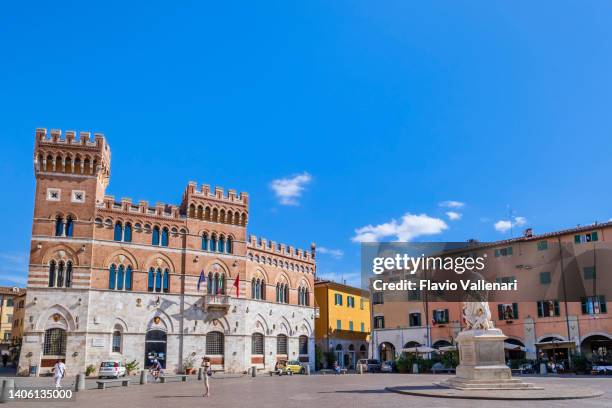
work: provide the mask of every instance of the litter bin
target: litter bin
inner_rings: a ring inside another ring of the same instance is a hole
[[[38,372],[39,368],[38,365],[30,365],[29,368],[29,376],[38,376]]]

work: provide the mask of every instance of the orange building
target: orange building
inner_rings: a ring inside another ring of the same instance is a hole
[[[581,351],[591,359],[610,358],[612,351],[612,327],[606,295],[612,292],[612,277],[609,270],[612,265],[612,222],[535,235],[529,228],[522,237],[489,243],[471,242],[465,252],[479,256],[485,255],[492,268],[500,272],[499,280],[506,282],[517,280],[520,284],[514,299],[489,300],[490,308],[495,326],[501,329],[508,338],[506,342],[507,357],[511,359],[530,358],[546,355],[564,360],[573,352]],[[405,301],[386,302],[382,293],[373,293],[373,330],[374,356],[383,360],[390,360],[397,356],[403,348],[421,345],[435,347],[450,346],[464,326],[461,302],[451,302],[425,298],[418,292],[410,292]],[[586,296],[571,295],[577,291],[570,282],[577,282],[589,290]],[[564,254],[556,257],[560,262],[551,263],[550,259],[559,254],[560,248],[572,253],[571,257]],[[568,269],[580,277],[576,280],[567,280]]]

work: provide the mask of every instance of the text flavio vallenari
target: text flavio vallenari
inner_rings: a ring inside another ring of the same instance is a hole
[[[453,271],[459,275],[469,272],[479,272],[485,269],[486,254],[482,256],[427,256],[423,254],[417,257],[397,253],[392,256],[372,258],[372,271],[376,276],[389,272],[403,271],[413,275],[419,271]],[[372,288],[376,291],[411,291],[415,290],[428,291],[455,291],[460,289],[466,291],[516,291],[519,287],[516,279],[509,282],[492,282],[482,279],[467,278],[456,281],[447,280],[443,281],[433,281],[429,279],[402,280],[387,282],[383,279],[372,279]]]
[[[428,279],[422,279],[414,281],[405,279],[393,282],[386,282],[382,279],[376,279],[372,281],[372,286],[375,291],[412,291],[416,290],[425,291],[455,291],[460,289],[467,291],[514,291],[518,290],[518,283],[516,279],[511,282],[489,282],[485,280],[477,280],[463,279],[456,282],[452,282],[448,280],[440,282],[432,281]]]

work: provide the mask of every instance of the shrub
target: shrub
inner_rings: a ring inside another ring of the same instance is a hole
[[[135,360],[132,361],[127,363],[126,364],[126,368],[127,374],[129,374],[138,370],[139,362],[138,362]]]
[[[85,372],[86,376],[89,376],[96,371],[96,367],[93,365],[91,364],[87,366]]]
[[[445,367],[450,368],[456,368],[459,363],[459,356],[458,351],[454,350],[450,351],[448,351],[443,353],[441,357],[441,361]]]

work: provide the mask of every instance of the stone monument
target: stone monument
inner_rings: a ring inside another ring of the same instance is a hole
[[[504,342],[507,338],[500,329],[494,328],[488,303],[485,298],[477,301],[463,303],[463,314],[467,325],[466,330],[460,332],[457,338],[460,364],[456,369],[456,376],[440,384],[441,386],[464,390],[493,390],[500,389],[527,390],[540,389],[530,383],[526,383],[519,379],[513,379],[510,368],[505,365]]]

